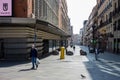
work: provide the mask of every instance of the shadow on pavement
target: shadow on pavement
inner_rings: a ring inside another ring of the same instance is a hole
[[[34,70],[32,69],[22,69],[17,72],[27,71]]]
[[[114,54],[109,53],[105,52],[104,54],[100,54],[99,53],[98,58],[97,62],[95,59],[95,55],[88,52],[88,48],[83,46],[80,46],[80,48],[86,51],[87,51],[88,54],[87,57],[89,60],[89,61],[84,62],[84,64],[89,74],[92,79],[93,80],[119,80],[120,78],[120,63],[119,60],[120,62],[120,57]]]
[[[31,59],[27,60],[0,60],[0,68],[3,67],[8,67],[22,64],[26,64],[31,62]],[[38,59],[43,59],[48,57],[52,55],[49,53],[47,54],[42,56]]]
[[[3,60],[5,61],[0,61],[0,67],[8,67],[17,65],[30,63],[32,61],[13,61]]]
[[[92,79],[93,80],[119,80],[120,76],[120,67],[116,66],[117,65],[112,65],[112,63],[103,63],[102,61],[102,63],[98,61],[93,62],[93,63],[89,61],[88,62],[84,62],[85,65],[87,70],[90,75]]]

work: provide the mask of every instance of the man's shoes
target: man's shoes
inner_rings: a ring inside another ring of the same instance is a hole
[[[36,68],[38,68],[38,64],[36,64]]]
[[[35,69],[33,66],[31,69]]]

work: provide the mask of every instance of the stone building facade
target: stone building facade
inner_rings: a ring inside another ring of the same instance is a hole
[[[112,3],[113,7],[113,17],[112,15],[113,23],[113,37],[114,35],[113,43],[114,43],[113,47],[113,51],[116,53],[120,53],[120,0],[113,0],[113,5]]]
[[[12,15],[7,16],[5,15],[0,16],[0,58],[8,59],[12,59],[16,58],[17,59],[28,59],[30,50],[32,44],[35,44],[38,51],[39,57],[40,57],[47,54],[60,47],[62,42],[63,42],[62,38],[64,37],[64,40],[67,40],[67,37],[71,35],[69,35],[69,27],[67,24],[69,23],[69,19],[68,17],[64,17],[66,25],[65,25],[62,23],[60,24],[63,24],[63,29],[60,28],[59,21],[59,4],[65,4],[67,3],[61,3],[61,1],[59,0],[9,0],[12,2],[6,2],[9,6],[10,4],[12,8],[11,9]],[[64,7],[60,10],[66,10],[67,4],[66,7]],[[64,16],[68,15],[67,14],[67,10],[66,13],[61,14]],[[66,2],[66,1],[67,0],[63,1]],[[68,29],[66,29],[67,27]]]
[[[120,21],[120,14],[119,16],[120,8],[120,1],[118,0],[97,0],[97,4],[96,5],[93,9],[88,19],[87,27],[87,31],[86,34],[91,35],[89,34],[93,34],[93,30],[95,34],[94,37],[94,39],[98,42],[100,42],[101,46],[101,48],[105,49],[104,50],[118,54],[120,53],[120,25],[119,27],[120,23],[119,25]],[[90,36],[87,36],[87,39],[90,40]]]

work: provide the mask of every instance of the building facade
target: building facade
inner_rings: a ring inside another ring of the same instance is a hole
[[[102,38],[102,42],[101,45],[102,43],[101,47],[102,45],[104,49],[110,51],[108,50],[113,50],[113,37],[110,35],[113,35],[113,31],[112,20],[112,9],[113,11],[112,6],[112,0],[97,0],[98,10],[98,30],[100,34],[99,36]]]
[[[91,39],[93,39],[97,42],[99,42],[101,48],[107,51],[108,51],[118,54],[120,53],[120,28],[119,24],[120,26],[119,22],[120,24],[120,18],[119,14],[120,2],[119,0],[97,0],[97,3],[95,7],[93,7],[93,9],[88,19],[88,21],[86,25],[87,25],[87,30],[86,34],[87,42],[84,43],[89,44],[90,41],[91,43]]]
[[[83,24],[82,35],[82,44],[85,45],[83,46],[88,45],[87,42],[87,28],[88,20],[84,20]]]
[[[89,16],[88,20],[84,26],[85,28],[84,34],[85,33],[84,38],[84,40],[85,38],[84,43],[87,47],[88,45],[93,47],[93,43],[95,40],[97,35],[94,33],[97,33],[97,27],[96,29],[97,21],[97,5],[95,5],[92,10],[92,11]]]
[[[59,20],[59,21],[58,25],[59,23],[59,28],[64,32],[66,33],[64,34],[68,34],[68,36],[72,35],[71,32],[72,32],[70,22],[70,20],[68,16],[68,11],[67,4],[66,0],[59,0],[59,18],[58,16]],[[62,41],[61,45],[62,45],[66,47],[68,46],[68,39],[67,41],[66,36],[61,36]],[[66,45],[67,46],[65,46],[65,45]]]
[[[83,28],[81,28],[79,32],[80,41],[80,45],[83,45]]]
[[[48,53],[53,51],[54,50],[59,48],[62,44],[61,44],[63,41],[63,36],[65,41],[66,39],[67,41],[67,37],[70,36],[68,31],[70,26],[67,24],[70,24],[69,21],[67,14],[67,5],[64,7],[59,11],[60,4],[64,5],[67,3],[64,3],[59,0],[9,0],[12,2],[5,2],[6,4],[3,3],[2,5],[5,6],[7,5],[11,7],[10,12],[6,12],[5,10],[6,8],[4,7],[3,11],[0,12],[1,13],[0,16],[0,58],[6,58],[14,59],[12,58],[21,59],[27,59],[29,56],[29,52],[32,44],[35,44],[37,49],[38,49],[38,53],[39,57],[40,57],[47,54]],[[64,16],[65,22],[60,24],[59,23],[60,21],[59,16],[60,18],[59,13],[63,9],[66,13],[61,14]],[[62,30],[60,25],[65,25],[63,26],[62,26]],[[11,15],[7,15],[10,13],[11,13]],[[66,2],[65,0],[64,2]]]
[[[113,47],[113,52],[116,53],[120,53],[120,0],[113,0],[113,5],[112,3],[113,7],[113,17],[112,15],[113,23],[113,37],[114,35],[113,44],[114,44]]]

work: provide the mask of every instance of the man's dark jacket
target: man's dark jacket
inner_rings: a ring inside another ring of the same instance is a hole
[[[30,53],[30,57],[37,57],[37,53],[38,53],[36,49],[34,48],[35,49],[31,49]]]

